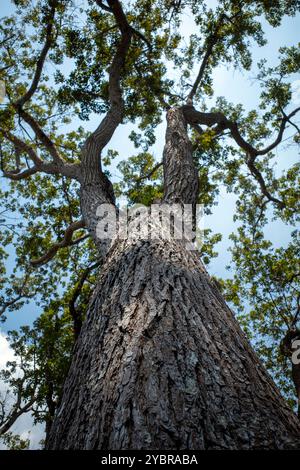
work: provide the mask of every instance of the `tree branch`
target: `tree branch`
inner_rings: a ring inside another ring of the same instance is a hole
[[[241,14],[241,9],[236,14],[229,18],[225,13],[222,13],[218,19],[214,30],[208,37],[205,42],[203,46],[206,50],[202,61],[199,70],[198,74],[190,92],[187,99],[187,104],[193,104],[193,99],[202,80],[207,66],[215,46],[218,42],[220,38],[219,33],[221,27],[222,27],[224,20],[226,20],[233,23],[232,19],[233,20]]]
[[[95,0],[98,6],[102,9],[110,13],[112,13],[112,9],[107,5],[105,5],[102,1],[98,0]]]
[[[36,401],[36,397],[34,396],[23,407],[20,407],[19,403],[19,399],[18,397],[18,401],[14,406],[9,415],[5,420],[3,425],[1,426],[0,431],[0,436],[4,435],[12,426],[22,414],[27,413],[35,402]]]
[[[41,77],[42,72],[46,57],[52,44],[53,34],[54,20],[56,9],[58,3],[57,0],[49,0],[50,10],[46,16],[47,25],[46,30],[46,40],[39,57],[37,61],[35,73],[30,87],[29,88],[22,97],[17,100],[16,105],[21,108],[22,108],[25,103],[31,99],[37,88]]]
[[[268,146],[264,149],[260,150],[257,150],[256,153],[258,155],[265,155],[279,145],[282,140],[285,129],[288,122],[292,124],[289,120],[300,111],[300,107],[297,107],[297,108],[287,115],[285,113],[283,116],[279,131],[277,137],[273,143]]]
[[[88,180],[94,179],[101,171],[101,166],[100,153],[110,140],[116,128],[122,121],[124,106],[120,84],[121,74],[125,61],[126,56],[129,49],[133,32],[128,22],[121,5],[118,0],[108,0],[109,8],[113,14],[117,24],[121,33],[121,39],[118,44],[116,51],[109,70],[109,95],[110,109],[96,130],[89,136],[84,145],[82,153],[82,166]],[[100,6],[103,7],[102,2]]]
[[[101,261],[97,261],[97,262],[90,266],[85,269],[82,274],[73,292],[73,294],[69,302],[69,310],[73,320],[74,332],[75,340],[77,339],[81,330],[82,322],[82,316],[76,307],[76,302],[82,290],[82,288],[90,272],[100,266]]]
[[[239,146],[248,153],[255,156],[261,156],[266,154],[275,148],[281,142],[287,122],[298,112],[300,111],[300,107],[297,108],[289,114],[282,117],[280,128],[277,137],[274,142],[265,148],[259,150],[254,147],[243,138],[239,130],[237,122],[229,121],[224,114],[220,112],[210,113],[203,113],[198,111],[191,105],[184,105],[182,108],[187,121],[189,125],[200,124],[210,126],[215,124],[219,126],[219,129],[229,129],[233,138]]]
[[[54,19],[58,2],[57,0],[49,0],[48,4],[50,8],[45,16],[45,21],[47,22],[46,31],[46,39],[37,61],[35,71],[32,82],[28,90],[15,102],[11,104],[21,118],[29,125],[36,136],[49,152],[53,160],[55,167],[53,165],[42,168],[42,165],[48,165],[39,160],[40,161],[35,161],[32,153],[31,157],[36,166],[14,177],[10,172],[4,175],[13,179],[23,179],[39,171],[45,171],[46,173],[59,174],[80,180],[80,168],[78,164],[68,164],[61,157],[53,142],[47,135],[29,112],[23,109],[24,104],[29,101],[37,90],[47,55],[51,47],[53,40]],[[24,142],[22,145],[25,151]],[[14,137],[15,141],[18,138]],[[19,146],[21,141],[19,141]]]
[[[187,99],[187,104],[193,104],[193,99],[202,80],[207,66],[210,58],[212,54],[214,46],[217,44],[219,38],[218,33],[224,19],[224,15],[221,15],[217,23],[215,31],[208,37],[203,47],[207,46],[206,47],[206,51],[203,58],[198,74],[190,92]]]
[[[79,220],[74,222],[66,229],[63,240],[54,244],[44,255],[36,259],[30,261],[33,266],[38,266],[46,263],[52,259],[60,248],[71,246],[78,243],[82,241],[88,237],[88,235],[83,236],[73,241],[72,240],[73,233],[77,230],[85,227],[85,224],[83,220]]]
[[[17,303],[19,300],[24,299],[29,299],[35,296],[36,292],[30,289],[30,293],[26,293],[27,282],[28,282],[29,277],[28,272],[25,276],[21,285],[18,289],[14,289],[18,294],[17,296],[1,304],[0,312],[0,316],[4,314],[7,309]]]
[[[108,0],[107,3],[113,14],[118,27],[121,33],[121,37],[117,44],[115,53],[112,60],[109,70],[109,78],[108,82],[109,94],[109,110],[98,127],[86,140],[81,153],[81,207],[83,218],[89,221],[89,231],[101,255],[105,257],[109,244],[103,240],[99,240],[97,233],[97,227],[98,221],[97,210],[100,204],[106,203],[115,204],[115,198],[113,186],[101,168],[101,151],[110,140],[116,129],[122,121],[124,110],[124,104],[120,82],[125,60],[130,46],[133,33],[119,0]]]
[[[137,178],[136,182],[138,182],[142,181],[146,179],[150,179],[153,175],[163,164],[163,162],[159,162],[154,166],[152,170],[145,175],[143,175]]]
[[[226,129],[230,130],[231,135],[240,148],[242,148],[247,153],[248,157],[246,163],[250,171],[259,183],[262,192],[269,200],[275,202],[281,209],[285,206],[284,202],[271,195],[267,188],[262,175],[255,165],[255,160],[257,156],[261,156],[267,154],[279,145],[282,140],[286,125],[295,114],[300,111],[300,106],[287,115],[285,113],[281,120],[281,124],[276,138],[273,143],[272,143],[263,149],[257,149],[254,147],[244,139],[239,130],[237,122],[229,121],[224,114],[219,112],[211,113],[203,113],[196,110],[192,104],[182,106],[186,122],[197,130],[197,125],[205,125],[209,126],[216,125],[214,130],[219,133]]]
[[[26,111],[22,109],[15,105],[13,105],[19,114],[23,119],[31,128],[36,136],[48,151],[51,156],[53,160],[54,166],[52,164],[52,173],[61,174],[68,177],[76,179],[80,181],[81,172],[80,171],[80,164],[74,164],[66,163],[59,153],[56,147],[53,142],[40,126],[36,120]]]
[[[12,143],[17,151],[25,152],[30,158],[34,164],[38,166],[43,164],[43,160],[39,158],[39,157],[33,148],[29,145],[10,132],[11,131],[6,131],[1,129],[1,132],[3,135],[5,137]]]
[[[34,166],[21,172],[18,166],[15,170],[9,171],[5,170],[3,160],[2,150],[0,153],[1,161],[1,169],[4,176],[12,180],[19,181],[17,180],[25,179],[38,172],[43,172],[49,174],[59,174],[80,180],[80,166],[77,164],[70,164],[63,162],[60,158],[59,162],[49,163],[44,162],[37,154],[33,148],[25,142],[20,139],[9,131],[1,130],[2,135],[13,144],[17,152],[25,152],[34,164]]]
[[[277,198],[271,195],[269,191],[268,190],[263,177],[261,173],[255,165],[255,156],[250,155],[248,159],[247,158],[246,163],[251,173],[255,178],[259,184],[262,194],[267,197],[268,200],[273,202],[278,205],[281,209],[285,207],[285,203]]]
[[[152,46],[150,42],[142,33],[131,26],[129,26],[129,27],[134,35],[135,34],[138,37],[145,42],[150,50],[152,49]],[[95,0],[98,6],[102,9],[108,12],[113,14],[113,12],[112,8],[107,5],[105,5],[102,1],[98,0]]]
[[[28,402],[22,406],[22,401],[24,397],[24,386],[26,390],[26,381],[29,380],[25,370],[23,369],[24,374],[22,378],[14,381],[14,387],[16,387],[16,392],[13,394],[16,395],[16,399],[9,412],[5,418],[5,402],[6,398],[1,401],[1,417],[0,436],[3,436],[12,426],[21,415],[29,411],[36,400],[36,389],[37,385],[35,380],[33,387],[28,398]]]
[[[19,181],[23,179],[26,179],[31,176],[35,174],[40,171],[38,167],[36,166],[34,166],[30,168],[25,170],[24,171],[19,173],[9,172],[2,169],[3,175],[5,177],[10,179],[14,181]]]

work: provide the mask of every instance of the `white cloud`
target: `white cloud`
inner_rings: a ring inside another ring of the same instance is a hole
[[[0,331],[0,368],[4,368],[6,364],[7,361],[11,361],[14,360],[14,354],[12,350],[9,345],[9,343],[7,339],[7,337],[4,333]]]
[[[12,425],[11,431],[16,434],[18,434],[24,439],[30,438],[30,449],[36,449],[40,448],[39,442],[44,438],[44,426],[40,424],[34,425],[32,416],[28,413],[19,418],[13,426]],[[0,331],[0,369],[4,369],[6,365],[7,361],[11,361],[15,359],[13,351],[10,347],[7,337],[4,333]],[[4,394],[7,389],[7,385],[0,381],[0,394]],[[0,450],[6,447],[0,442]]]

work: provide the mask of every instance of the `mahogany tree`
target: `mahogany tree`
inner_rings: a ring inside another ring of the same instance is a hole
[[[4,178],[2,247],[15,244],[16,268],[12,274],[3,275],[2,313],[20,307],[33,296],[44,309],[43,318],[69,315],[76,339],[62,394],[61,381],[54,372],[57,363],[56,340],[41,346],[43,375],[40,400],[48,405],[46,448],[53,449],[211,449],[296,448],[300,445],[299,422],[251,347],[222,294],[239,306],[239,294],[250,295],[258,307],[254,323],[265,334],[264,323],[275,312],[263,302],[260,316],[258,298],[269,292],[263,252],[270,247],[262,232],[270,209],[277,218],[291,225],[298,221],[299,199],[297,164],[278,178],[272,170],[273,152],[286,136],[287,128],[295,130],[294,143],[299,141],[299,129],[294,119],[300,108],[292,108],[291,80],[299,68],[299,50],[295,47],[281,49],[279,65],[268,69],[266,61],[260,62],[258,79],[262,82],[261,108],[248,113],[219,96],[210,110],[207,99],[213,95],[213,72],[221,63],[251,71],[251,46],[265,44],[263,22],[278,28],[284,15],[296,15],[300,5],[297,0],[273,1],[250,0],[246,2],[220,0],[212,7],[205,1],[138,0],[124,3],[117,0],[79,2],[63,0],[14,0],[16,14],[1,21],[1,74],[6,86],[6,98],[0,111],[1,167]],[[228,282],[215,282],[202,264],[212,256],[216,234],[198,251],[187,250],[185,241],[174,239],[117,239],[110,245],[97,237],[98,207],[105,203],[117,206],[116,195],[125,194],[129,203],[204,204],[206,212],[211,211],[221,184],[239,193],[236,216],[242,223],[233,248],[238,278]],[[297,265],[297,239],[295,232],[291,251],[276,255],[296,260],[288,269],[273,258],[268,271],[289,281],[277,284],[279,294],[275,298],[280,314],[269,330],[269,335],[283,340],[281,354],[289,358],[299,319],[299,269]],[[125,180],[114,185],[108,169],[115,151],[106,149],[117,127],[124,123],[136,123],[140,129],[128,135],[141,152],[118,164]],[[162,161],[155,161],[151,152],[157,126],[165,118],[167,127]],[[183,39],[180,26],[187,12],[192,16],[199,33]],[[71,125],[78,119],[96,121],[93,133]],[[281,304],[287,284],[297,295],[287,293],[287,315]],[[293,378],[299,396],[299,368],[293,366]],[[22,217],[14,227],[9,217],[18,210]],[[251,288],[251,272],[259,275],[260,285]],[[58,329],[69,338],[70,323]],[[70,347],[68,339],[65,351],[68,364]]]

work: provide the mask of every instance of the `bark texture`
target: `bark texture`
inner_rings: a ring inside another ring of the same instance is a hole
[[[197,252],[187,250],[185,240],[115,240],[107,254],[97,288],[91,301],[86,319],[77,342],[60,407],[54,421],[47,444],[48,449],[282,449],[300,448],[300,430],[297,418],[288,407],[258,359],[215,285],[210,279],[201,262]],[[164,203],[196,204],[198,191],[198,176],[193,163],[191,146],[187,135],[185,114],[182,109],[174,108],[168,111],[166,141],[163,158],[164,172]],[[95,204],[111,199],[95,168],[87,173],[82,192],[82,206],[86,223],[94,234],[97,221],[95,214]],[[95,155],[92,141],[89,152]]]
[[[12,107],[31,130],[40,146],[47,151],[50,161],[42,159],[34,148],[5,129],[1,129],[2,134],[18,152],[24,152],[34,165],[24,170],[3,171],[4,175],[13,180],[21,180],[40,172],[68,177],[79,181],[82,220],[70,223],[62,241],[58,242],[43,256],[31,263],[37,265],[52,259],[58,249],[80,242],[85,236],[72,240],[72,234],[85,226],[95,242],[103,268],[84,323],[77,341],[72,363],[65,384],[62,400],[53,421],[47,442],[47,449],[273,449],[300,448],[300,422],[287,406],[249,344],[230,310],[203,267],[198,254],[187,250],[186,243],[174,240],[129,240],[104,243],[97,238],[97,208],[104,203],[115,204],[113,186],[101,169],[101,153],[122,121],[125,108],[121,87],[121,76],[126,72],[126,59],[134,36],[139,36],[151,50],[150,41],[130,24],[119,0],[95,1],[101,9],[113,16],[120,36],[113,46],[114,52],[108,72],[108,112],[82,147],[80,163],[68,163],[35,117],[25,107],[38,89],[47,55],[54,43],[54,20],[58,2],[53,0],[46,18],[45,42],[38,57],[31,85]],[[219,38],[218,31],[227,16],[222,14],[216,24],[216,28],[206,40],[206,52],[185,106],[170,109],[164,98],[158,96],[164,109],[168,109],[166,140],[163,158],[164,176],[163,203],[196,204],[198,195],[198,177],[187,132],[187,124],[202,133],[202,125],[211,127],[216,136],[227,129],[237,144],[248,155],[246,163],[265,197],[282,208],[285,204],[271,194],[256,163],[256,158],[273,150],[282,140],[287,123],[299,111],[299,107],[287,115],[283,113],[277,136],[266,148],[256,149],[242,137],[238,124],[219,112],[205,113],[195,110],[193,101]],[[78,331],[81,325],[81,318],[75,310],[76,290],[69,306]],[[293,368],[293,376],[299,398],[299,368]],[[6,432],[16,418],[16,413],[0,430]],[[20,409],[21,397],[17,396],[17,413],[24,412]],[[54,413],[53,404],[49,402],[50,416]]]
[[[167,114],[167,127],[164,151],[163,156],[164,180],[164,196],[163,201],[169,203],[196,204],[198,195],[198,173],[193,161],[192,154],[192,146],[187,134],[187,124],[183,112],[181,108],[171,108]]]
[[[61,406],[54,422],[48,444],[48,449],[278,449],[300,447],[299,421],[289,409],[254,353],[231,312],[207,274],[196,253],[186,251],[181,243],[157,241],[119,242],[112,247],[90,306],[87,318],[76,346],[74,357],[66,383]]]

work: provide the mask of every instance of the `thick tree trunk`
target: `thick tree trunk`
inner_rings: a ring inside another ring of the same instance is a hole
[[[179,243],[158,241],[116,244],[109,256],[90,306],[88,316],[76,346],[73,362],[66,382],[62,404],[52,427],[48,448],[55,449],[210,449],[290,448],[300,447],[300,431],[297,419],[287,406],[254,353],[231,312],[207,274],[195,253],[186,251]]]
[[[129,239],[124,241],[115,241],[108,254],[84,324],[75,348],[72,364],[65,384],[63,397],[52,427],[47,447],[53,449],[209,449],[300,448],[300,429],[298,420],[286,404],[250,346],[233,315],[203,267],[197,252],[188,251],[183,241],[157,239],[135,241]],[[179,108],[168,111],[168,126],[164,156],[165,185],[163,202],[195,204],[198,190],[198,177],[194,168],[183,112]],[[87,215],[90,205],[86,201],[81,205]],[[94,216],[91,223],[91,232],[95,231],[96,221]],[[87,193],[88,183],[81,194]]]

